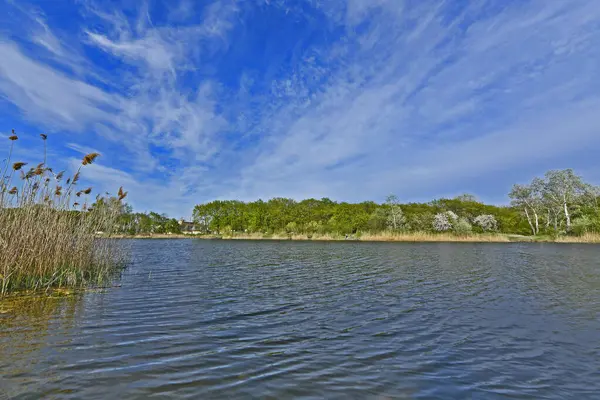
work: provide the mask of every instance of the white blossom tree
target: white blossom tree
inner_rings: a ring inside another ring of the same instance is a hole
[[[448,218],[451,223],[456,223],[459,219],[458,215],[452,211],[448,211],[444,214],[446,214]]]
[[[453,227],[453,223],[458,222],[458,216],[451,211],[447,211],[449,212],[439,213],[434,216],[433,224],[433,229],[440,232],[445,231],[451,230]]]
[[[449,221],[447,215],[444,213],[439,213],[434,216],[434,217],[432,225],[434,230],[437,231],[446,231],[452,229],[452,225]]]
[[[496,219],[493,215],[488,214],[484,214],[476,217],[473,222],[478,226],[484,231],[496,231],[498,228],[497,220]]]

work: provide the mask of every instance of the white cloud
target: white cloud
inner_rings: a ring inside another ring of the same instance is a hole
[[[61,57],[65,57],[68,55],[67,51],[63,48],[62,43],[55,36],[43,19],[40,17],[36,17],[35,20],[40,28],[32,34],[32,40],[36,43],[45,48],[52,53],[57,56]]]
[[[70,137],[64,144],[67,148],[80,152],[98,151],[104,155],[98,165],[88,170],[89,179],[107,187],[117,181],[130,187],[130,195],[142,207],[155,206],[163,210],[179,211],[191,209],[194,202],[191,198],[195,192],[212,184],[204,179],[205,168],[197,164],[208,162],[221,150],[217,134],[228,127],[227,121],[216,112],[215,85],[207,79],[195,87],[181,87],[177,74],[193,67],[202,46],[212,53],[219,46],[227,45],[224,37],[237,10],[235,3],[219,2],[205,9],[203,23],[181,27],[155,27],[143,7],[139,11],[139,17],[133,24],[118,10],[106,11],[84,2],[86,12],[104,20],[105,31],[84,29],[88,42],[138,69],[117,77],[118,71],[103,71],[98,64],[87,76],[106,78],[89,81],[83,76],[68,73],[47,60],[25,52],[14,40],[0,37],[0,53],[12,62],[0,65],[0,93],[10,102],[17,106],[28,121],[67,135],[90,132],[76,141],[94,144],[82,147]],[[57,38],[37,11],[30,17],[38,26],[30,40],[57,56],[68,56],[72,49]],[[76,54],[69,66],[74,71],[90,62]],[[207,38],[213,38],[221,44],[203,43]],[[157,196],[147,197],[148,190],[157,192]],[[111,168],[119,164],[123,169]]]
[[[0,94],[18,107],[30,122],[65,131],[65,146],[81,153],[96,147],[105,157],[86,171],[89,180],[113,192],[122,183],[136,207],[186,215],[194,203],[215,198],[317,197],[326,196],[347,200],[379,198],[392,191],[434,197],[441,185],[451,185],[486,173],[492,178],[503,172],[600,145],[597,133],[600,82],[596,78],[600,50],[595,44],[600,37],[600,5],[595,1],[506,3],[482,1],[464,3],[429,1],[360,0],[309,2],[318,11],[311,11],[286,1],[273,0],[263,3],[216,1],[206,7],[183,0],[166,17],[171,24],[154,24],[148,4],[137,7],[135,16],[85,3],[85,11],[103,23],[82,27],[84,42],[74,45],[37,14],[30,40],[56,57],[52,62],[27,51],[13,38],[0,39],[0,55],[12,62],[0,64]],[[302,19],[315,29],[336,29],[325,41],[289,50],[294,63],[268,66],[268,71],[245,70],[243,64],[219,74],[219,55],[244,50],[244,34],[238,38],[229,37],[239,22],[242,32],[254,22],[251,7],[279,7],[281,18]],[[92,63],[80,46],[110,58],[111,70]],[[67,72],[55,64],[58,56],[70,59]],[[239,74],[240,87],[232,87],[232,74]],[[72,137],[88,131],[85,137]]]
[[[173,63],[176,56],[172,50],[162,39],[159,35],[152,34],[142,39],[112,41],[105,36],[90,32],[86,32],[93,42],[102,48],[116,55],[125,57],[136,61],[141,60],[145,61],[150,67],[159,70],[174,70]]]
[[[397,189],[410,190],[416,185],[435,196],[435,184],[464,179],[483,173],[495,173],[599,144],[600,139],[594,129],[600,121],[593,111],[600,106],[592,64],[600,62],[600,54],[592,39],[599,38],[600,7],[594,2],[579,2],[567,5],[561,2],[552,2],[508,5],[490,17],[483,14],[463,32],[463,27],[468,19],[487,9],[481,6],[464,10],[451,21],[444,7],[431,7],[432,2],[423,2],[422,6],[399,9],[397,2],[349,2],[347,23],[354,25],[366,21],[370,28],[355,40],[363,46],[348,65],[329,79],[329,84],[313,97],[309,107],[292,102],[275,115],[267,114],[263,123],[275,136],[261,146],[262,150],[254,163],[243,170],[240,188],[231,192],[231,196],[248,198],[288,195],[298,197],[325,195],[347,199],[374,198]],[[348,54],[336,47],[336,54]]]
[[[66,147],[77,152],[82,154],[85,155],[92,153],[99,153],[99,150],[86,146],[82,146],[75,143],[68,143],[64,146]]]
[[[78,130],[84,129],[88,123],[110,119],[110,112],[120,105],[122,100],[117,95],[109,94],[94,86],[68,77],[64,74],[46,65],[39,63],[24,55],[14,43],[0,40],[0,54],[6,59],[11,61],[0,64],[0,90],[9,100],[20,108],[24,114],[35,120],[47,122],[53,126]]]

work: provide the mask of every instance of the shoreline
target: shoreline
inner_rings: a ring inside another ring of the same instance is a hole
[[[109,237],[113,239],[141,239],[146,240],[171,239],[229,240],[284,241],[342,242],[384,242],[425,243],[429,242],[464,243],[567,243],[600,244],[600,234],[587,234],[583,236],[564,236],[556,238],[548,236],[540,236],[536,237],[511,234],[476,234],[464,236],[449,234],[408,233],[410,234],[365,234],[358,237],[351,236],[347,237],[334,235],[314,235],[310,237],[306,235],[269,235],[255,234],[223,235],[167,234],[139,235],[114,235]]]

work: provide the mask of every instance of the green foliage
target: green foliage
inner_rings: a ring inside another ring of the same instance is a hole
[[[167,233],[180,234],[182,233],[181,228],[179,224],[176,219],[173,218],[168,220],[165,224],[165,230]]]
[[[193,216],[195,227],[200,233],[233,235],[237,233],[260,234],[266,237],[279,234],[315,236],[322,235],[341,237],[363,233],[377,234],[386,231],[434,233],[446,230],[461,234],[491,232],[532,235],[533,211],[538,215],[539,233],[549,235],[567,231],[564,212],[551,201],[552,194],[546,186],[557,180],[553,187],[556,192],[568,190],[569,207],[572,224],[570,233],[579,235],[588,232],[600,232],[600,190],[582,182],[570,170],[563,174],[556,171],[542,179],[534,179],[530,185],[515,185],[509,196],[513,202],[511,206],[498,206],[481,203],[474,195],[466,194],[450,199],[439,199],[426,203],[413,203],[401,204],[396,196],[388,196],[382,205],[371,201],[359,203],[336,202],[326,198],[297,201],[286,198],[275,198],[265,201],[244,202],[232,200],[219,200],[195,206]],[[156,233],[181,233],[178,222],[156,213],[134,213],[124,205],[119,230],[133,234]],[[436,215],[445,215],[449,225],[444,229],[436,229]],[[525,207],[530,215],[529,222],[524,212]],[[564,178],[551,180],[556,175]],[[576,184],[570,185],[572,179]]]
[[[286,225],[285,229],[286,233],[291,234],[293,234],[297,232],[297,224],[294,222],[290,222]]]
[[[472,226],[467,219],[463,218],[459,218],[453,225],[453,229],[456,234],[461,235],[466,235],[471,233],[472,231]]]
[[[364,202],[359,203],[336,202],[327,198],[319,199],[308,199],[298,202],[292,199],[276,198],[266,201],[261,200],[246,203],[238,201],[218,201],[197,205],[193,211],[194,222],[204,233],[221,234],[226,232],[274,234],[278,233],[297,234],[304,234],[311,237],[316,234],[349,235],[361,232],[377,233],[393,228],[393,220],[396,216],[396,230],[427,232],[433,232],[432,222],[436,214],[451,211],[466,221],[458,228],[465,230],[478,215],[493,215],[496,219],[499,233],[528,233],[528,223],[522,220],[519,210],[511,207],[499,207],[474,201],[473,195],[454,199],[441,199],[426,203],[399,204],[396,198],[389,198],[387,203]]]
[[[587,233],[596,233],[600,232],[600,217],[597,215],[582,215],[573,220],[571,230],[572,234],[579,236],[583,235]]]
[[[533,234],[551,234],[555,236],[565,234],[582,234],[595,229],[593,221],[599,214],[598,199],[600,192],[599,188],[587,183],[571,169],[551,170],[546,172],[543,178],[535,177],[529,185],[515,184],[509,194],[512,205],[520,209]]]
[[[164,214],[159,214],[154,212],[146,213],[133,213],[130,206],[124,205],[117,221],[117,225],[114,230],[117,233],[132,235],[157,234],[169,234],[167,233],[178,234],[182,233],[181,227],[177,220],[173,218],[169,218]],[[99,206],[93,205],[97,208]]]

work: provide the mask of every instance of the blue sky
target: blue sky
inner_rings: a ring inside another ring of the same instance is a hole
[[[469,192],[488,202],[505,204],[511,184],[525,182],[551,168],[573,168],[588,181],[599,184],[600,111],[600,2],[595,0],[479,1],[378,0],[114,1],[42,1],[0,0],[0,141],[15,129],[20,136],[15,158],[33,163],[41,158],[42,149],[38,133],[47,132],[54,169],[73,169],[84,153],[95,150],[103,155],[82,174],[97,190],[115,192],[121,184],[130,194],[128,201],[138,210],[154,210],[188,218],[194,204],[215,199],[235,199],[328,197],[342,201],[382,200],[388,193],[396,193],[402,201],[422,201]],[[0,153],[8,149],[8,141],[1,141]]]

